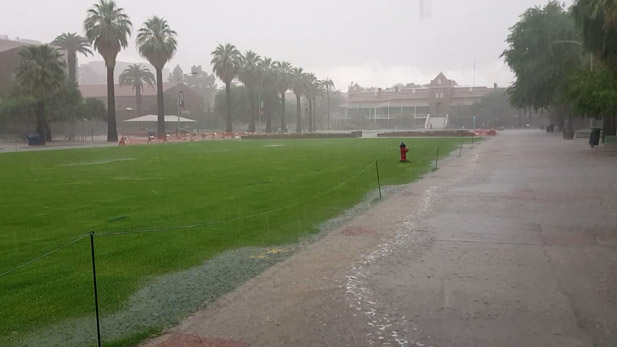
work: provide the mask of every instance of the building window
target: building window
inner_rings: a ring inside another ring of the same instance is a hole
[[[442,84],[442,80],[440,79],[438,79],[437,82],[438,85],[441,85]]]
[[[473,92],[473,87],[470,87],[469,90],[469,92]]]

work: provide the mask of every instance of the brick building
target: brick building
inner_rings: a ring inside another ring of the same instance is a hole
[[[493,90],[487,87],[461,87],[453,80],[449,79],[441,72],[428,85],[412,87],[399,87],[385,90],[381,88],[373,89],[364,89],[356,84],[351,86],[348,91],[344,119],[353,121],[368,120],[378,127],[399,127],[408,128],[431,127],[442,128],[446,126],[448,118],[454,107],[461,105],[470,105],[476,102]]]
[[[0,39],[0,97],[6,93],[11,84],[14,79],[16,71],[19,66],[20,60],[19,53],[23,47],[30,45],[31,44],[25,42]]]
[[[137,115],[136,98],[135,92],[132,86],[122,86],[116,83],[115,87],[115,99],[116,113],[118,122],[131,118],[149,114],[157,114],[158,108],[156,86],[144,85],[142,92],[142,115]],[[184,102],[184,109],[182,113],[183,116],[196,120],[203,115],[204,106],[203,101],[200,95],[194,92],[191,88],[184,84],[164,83],[163,87],[166,103],[173,102],[174,107],[166,104],[166,109],[174,111],[165,113],[170,114],[177,115],[177,103],[180,92],[183,92]],[[95,98],[100,100],[107,105],[107,85],[103,84],[94,84],[92,85],[79,85],[79,88],[84,98]]]

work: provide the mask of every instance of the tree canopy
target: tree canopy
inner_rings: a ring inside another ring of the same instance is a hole
[[[580,36],[576,28],[572,17],[563,5],[556,1],[550,1],[547,5],[528,9],[521,17],[520,21],[511,28],[511,32],[507,39],[508,47],[502,54],[506,62],[516,76],[516,81],[508,90],[509,97],[512,105],[518,108],[538,110],[548,108],[564,101],[568,78],[581,67],[581,51],[579,42]]]

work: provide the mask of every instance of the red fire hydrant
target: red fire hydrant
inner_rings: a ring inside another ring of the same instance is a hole
[[[400,151],[401,157],[400,162],[406,162],[408,161],[406,157],[407,153],[410,150],[408,149],[407,149],[405,144],[406,143],[402,142],[399,147],[400,147]]]

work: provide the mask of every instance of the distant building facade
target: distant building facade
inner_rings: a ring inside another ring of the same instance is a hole
[[[158,108],[156,86],[144,85],[142,92],[142,115],[137,114],[137,105],[135,91],[132,86],[122,86],[117,83],[114,87],[115,95],[115,105],[119,122],[131,118],[149,114],[157,114]],[[203,113],[204,107],[203,101],[200,95],[195,92],[189,87],[182,83],[178,84],[164,83],[163,86],[164,94],[167,102],[173,100],[174,116],[177,112],[178,100],[181,91],[184,99],[184,108],[182,112],[183,116],[190,118],[194,118],[199,116]],[[80,84],[79,88],[84,98],[95,98],[100,100],[107,105],[107,84],[102,84],[84,85]],[[170,108],[168,104],[165,108]]]
[[[356,84],[350,86],[347,95],[347,102],[344,109],[344,119],[351,121],[367,120],[372,122],[377,127],[393,127],[416,128],[428,126],[430,119],[444,119],[444,127],[449,115],[456,106],[473,104],[492,91],[493,89],[484,86],[476,87],[461,87],[453,80],[448,79],[442,72],[428,84],[423,86],[409,87],[402,86],[385,90],[381,88],[367,90]]]
[[[0,41],[0,98],[7,92],[14,80],[17,69],[19,67],[20,61],[19,53],[22,49],[22,48],[36,43],[36,41],[26,40],[8,40],[8,37],[2,36],[3,37]]]

